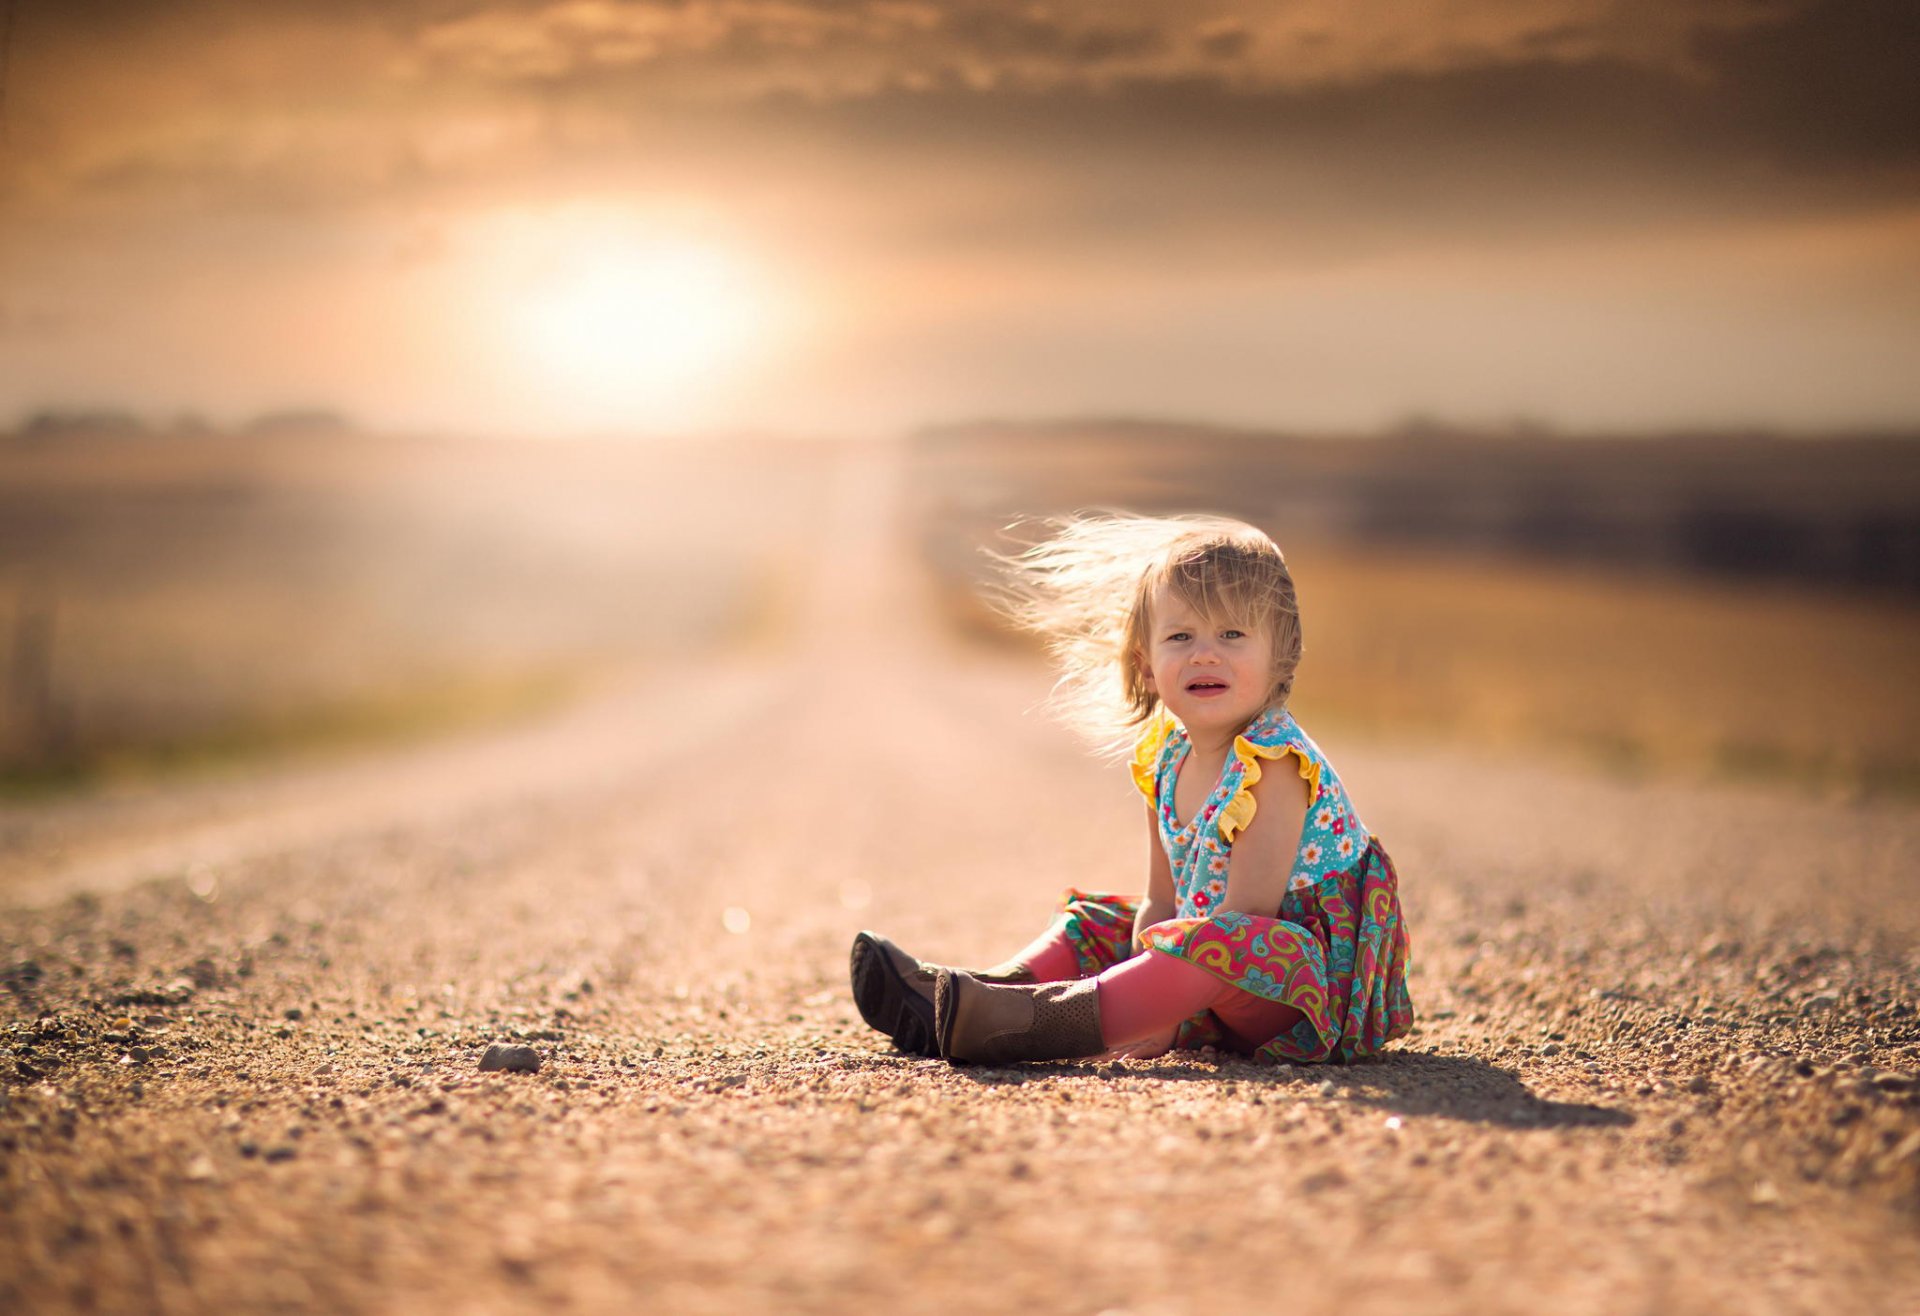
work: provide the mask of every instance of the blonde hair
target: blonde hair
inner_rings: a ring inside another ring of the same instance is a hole
[[[1303,648],[1295,587],[1281,551],[1267,535],[1245,522],[1214,516],[1147,517],[1123,513],[1099,513],[1040,521],[1049,535],[1016,555],[992,555],[1001,572],[992,600],[1017,625],[1040,636],[1060,672],[1048,704],[1052,712],[1102,752],[1117,756],[1130,748],[1140,727],[1159,712],[1162,702],[1148,685],[1141,659],[1149,646],[1149,602],[1162,587],[1210,623],[1230,621],[1262,631],[1272,638],[1273,682],[1264,707],[1285,706]]]

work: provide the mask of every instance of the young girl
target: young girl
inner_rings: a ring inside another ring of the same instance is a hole
[[[864,1019],[906,1051],[960,1062],[993,1063],[1119,1054],[1142,1058],[1210,1044],[1276,1061],[1316,1062],[1369,1056],[1408,1031],[1414,1018],[1405,983],[1409,952],[1393,868],[1381,844],[1367,832],[1328,760],[1286,709],[1302,647],[1294,585],[1279,549],[1257,528],[1221,518],[1101,516],[1056,523],[1056,537],[1003,564],[1011,615],[1043,636],[1062,671],[1054,702],[1074,725],[1107,747],[1131,745],[1133,779],[1145,798],[1151,856],[1141,898],[1068,890],[1053,925],[1016,957],[990,970],[964,971],[923,963],[880,936],[860,932],[851,955],[853,992]]]

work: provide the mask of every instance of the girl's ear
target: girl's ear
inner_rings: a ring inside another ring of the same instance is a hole
[[[1157,694],[1157,690],[1151,666],[1147,661],[1144,654],[1136,650],[1133,656],[1135,667],[1145,689],[1150,692]]]

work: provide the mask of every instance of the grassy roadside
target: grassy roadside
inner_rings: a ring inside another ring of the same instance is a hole
[[[265,761],[401,744],[475,727],[498,724],[538,715],[571,701],[592,685],[598,674],[587,668],[542,667],[519,671],[453,675],[280,710],[254,710],[175,735],[126,742],[0,768],[0,799],[35,799],[114,782],[232,770]]]

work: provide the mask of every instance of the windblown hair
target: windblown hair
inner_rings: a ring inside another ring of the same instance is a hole
[[[1015,624],[1041,636],[1060,673],[1049,702],[1050,711],[1103,753],[1117,756],[1129,749],[1139,730],[1162,706],[1158,696],[1148,687],[1143,659],[1150,642],[1149,600],[1163,587],[1210,624],[1237,624],[1272,637],[1273,679],[1265,706],[1285,706],[1303,649],[1295,586],[1280,550],[1266,534],[1244,522],[1213,516],[1146,517],[1118,512],[1042,520],[1047,537],[1015,555],[993,555],[1001,574],[993,601]]]

